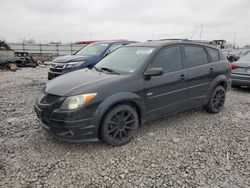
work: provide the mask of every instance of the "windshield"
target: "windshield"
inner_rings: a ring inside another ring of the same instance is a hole
[[[147,57],[151,54],[154,49],[155,48],[149,47],[122,47],[100,61],[95,67],[99,69],[106,68],[122,73],[130,73],[134,72],[143,64]]]
[[[110,44],[102,43],[94,43],[90,44],[83,48],[74,55],[92,56],[96,56],[100,55],[106,50],[109,45]]]

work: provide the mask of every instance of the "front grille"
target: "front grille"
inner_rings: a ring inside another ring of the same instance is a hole
[[[60,65],[61,64],[56,64],[56,67],[54,68],[60,69],[64,69],[65,67],[65,65],[64,64]]]
[[[42,104],[51,104],[57,101],[60,97],[60,96],[50,94],[46,93],[45,94],[41,101]]]
[[[50,68],[51,71],[56,72],[63,72],[64,69],[58,69]]]
[[[62,72],[63,70],[64,68],[65,70],[66,64],[62,63],[52,63],[50,66],[50,70],[57,72]]]

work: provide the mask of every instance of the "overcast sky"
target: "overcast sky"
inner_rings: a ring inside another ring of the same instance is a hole
[[[203,25],[202,30],[202,39],[224,39],[228,42],[232,43],[236,32],[236,44],[241,46],[250,43],[250,0],[0,0],[0,38],[10,41],[18,41],[20,38],[33,39],[38,42],[46,42],[55,41],[68,42],[80,40],[117,39],[126,39],[143,41],[148,39],[169,38],[187,38],[200,39],[201,24]]]

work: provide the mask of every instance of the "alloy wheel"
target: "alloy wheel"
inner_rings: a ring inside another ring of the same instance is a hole
[[[216,91],[212,100],[212,105],[214,109],[219,110],[222,108],[225,102],[225,91],[221,89],[220,89]]]
[[[112,117],[109,122],[108,129],[108,134],[112,139],[121,141],[131,136],[136,128],[137,128],[137,118],[131,111],[123,109],[115,113]]]

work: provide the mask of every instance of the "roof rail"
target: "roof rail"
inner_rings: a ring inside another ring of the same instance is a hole
[[[174,38],[172,39],[160,39],[160,41],[170,40],[171,41],[177,41],[175,40],[180,41],[188,41],[190,39],[180,39]]]
[[[175,40],[180,41],[186,41],[189,39],[177,39],[171,38],[173,39],[161,39],[147,40],[148,41],[177,41]]]
[[[191,41],[199,43],[203,43],[216,45],[216,42],[214,40],[210,41],[204,40],[188,40]]]
[[[210,41],[206,40],[197,40],[183,39],[158,39],[154,40],[147,40],[150,41],[186,41],[199,43],[203,43],[208,44],[217,45],[215,41],[214,40]]]

